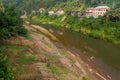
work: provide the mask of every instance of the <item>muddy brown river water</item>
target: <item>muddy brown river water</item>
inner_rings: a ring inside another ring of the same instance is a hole
[[[39,24],[41,25],[48,30],[51,31],[52,34],[58,38],[63,45],[67,47],[71,47],[71,48],[73,47],[80,50],[83,54],[86,53],[91,56],[95,57],[97,61],[96,62],[95,64],[100,68],[104,68],[102,69],[109,73],[114,77],[113,80],[120,80],[120,45],[116,45],[108,42],[96,39],[94,39],[90,37],[84,35],[78,32],[77,32],[63,28],[54,27],[53,25]],[[98,65],[97,63],[98,61]]]

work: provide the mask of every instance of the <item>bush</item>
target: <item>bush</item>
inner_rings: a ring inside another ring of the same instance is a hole
[[[83,77],[82,80],[89,80],[85,77]]]
[[[12,36],[17,35],[25,36],[27,34],[27,30],[21,25],[17,25],[19,26],[15,26],[11,29],[14,31],[11,32],[14,32],[14,35]]]
[[[4,12],[0,11],[0,39],[6,39],[12,37],[10,36],[15,36],[22,35],[23,36],[27,34],[27,30],[21,25],[23,25],[22,22],[23,22],[21,18],[20,17],[19,13],[14,9],[14,7],[5,6],[5,10],[7,11]]]
[[[8,59],[5,55],[5,58],[1,53],[0,55],[0,80],[13,80],[13,74],[10,70],[8,66],[9,66],[8,63]]]

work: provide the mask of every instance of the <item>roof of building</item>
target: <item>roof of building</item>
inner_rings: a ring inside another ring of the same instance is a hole
[[[60,12],[65,12],[62,10],[58,10],[57,12],[59,13]]]
[[[48,11],[51,12],[55,12],[53,11]]]
[[[54,14],[56,12],[52,11],[47,12],[50,14]]]
[[[87,11],[92,11],[96,9],[94,8],[87,8],[86,12]]]
[[[97,6],[99,7],[95,7],[98,8],[111,8],[107,6]]]
[[[43,8],[39,8],[39,10],[46,10]]]
[[[71,12],[78,12],[76,11],[80,12],[80,10],[71,10]]]
[[[92,7],[90,8],[86,8],[92,10],[92,9],[96,9]]]

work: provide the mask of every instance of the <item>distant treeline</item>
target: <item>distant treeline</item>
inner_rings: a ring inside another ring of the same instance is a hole
[[[41,7],[45,8],[47,10],[48,8],[48,10],[50,9],[55,10],[62,9],[66,11],[68,10],[75,9],[83,10],[87,8],[88,7],[95,7],[101,5],[106,5],[111,7],[112,8],[116,8],[120,7],[119,4],[120,6],[120,0],[1,0],[1,1],[3,4],[12,5],[16,7],[16,9],[20,10],[20,11],[24,12],[24,10],[28,12],[29,13],[33,10],[37,10]]]
[[[84,18],[79,18],[76,16],[71,16],[70,14],[66,14],[59,16],[55,15],[49,16],[49,15],[45,13],[41,14],[36,14],[38,15],[33,16],[31,21],[37,23],[44,22],[53,24],[57,26],[60,26],[65,27],[70,29],[75,30],[87,35],[95,38],[98,39],[106,40],[110,42],[116,43],[120,43],[120,13],[119,15],[120,11],[120,8],[116,8],[118,9],[112,10],[108,12],[103,16],[99,16],[98,18],[89,17],[91,18],[82,17]]]

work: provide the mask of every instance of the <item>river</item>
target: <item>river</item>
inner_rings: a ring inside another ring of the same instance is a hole
[[[94,39],[90,37],[84,35],[78,32],[77,32],[63,28],[53,27],[55,26],[49,25],[41,25],[45,28],[51,31],[55,37],[56,36],[59,39],[62,44],[68,47],[73,47],[80,50],[81,51],[83,52],[81,53],[86,53],[90,55],[90,56],[94,56],[97,60],[98,62],[98,66],[99,64],[101,69],[102,67],[104,71],[104,68],[107,72],[113,75],[115,76],[113,77],[117,77],[113,79],[116,80],[120,80],[120,61],[119,63],[120,59],[120,45],[116,45],[108,42],[96,39]]]

